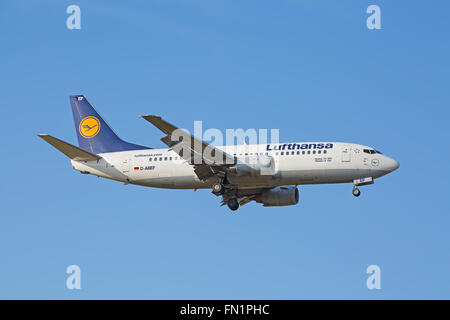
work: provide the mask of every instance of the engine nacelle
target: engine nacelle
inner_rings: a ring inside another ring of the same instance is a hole
[[[248,156],[243,159],[239,159],[236,165],[230,168],[229,172],[238,176],[251,175],[249,176],[272,175],[274,170],[274,161],[272,157],[267,155],[251,155],[253,156]]]
[[[299,190],[295,187],[286,187],[278,187],[268,190],[263,191],[261,194],[256,197],[255,202],[261,203],[265,206],[285,206],[294,205],[299,202]]]

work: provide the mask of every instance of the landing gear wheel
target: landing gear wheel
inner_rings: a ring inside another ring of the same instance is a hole
[[[360,190],[355,186],[352,191],[352,193],[355,197],[359,197],[360,195]]]
[[[232,198],[233,199],[229,199],[227,202],[228,207],[233,211],[237,210],[239,207],[239,203],[236,198]]]
[[[215,183],[212,187],[212,192],[216,195],[222,195],[224,193],[225,189],[226,188],[222,185],[224,184],[219,183]]]

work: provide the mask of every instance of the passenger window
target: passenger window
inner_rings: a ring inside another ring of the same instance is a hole
[[[318,150],[318,154],[321,154],[321,150]]]
[[[159,161],[162,161],[163,158],[161,157],[160,156]]]
[[[157,158],[155,156],[154,161],[157,161]]]
[[[316,154],[316,151],[314,149],[313,154]]]
[[[302,155],[305,155],[305,151],[302,151]]]
[[[284,155],[284,152],[281,152],[281,155]]]
[[[152,158],[149,158],[149,161],[152,161]]]
[[[172,157],[169,157],[170,162],[172,159]]]
[[[297,151],[297,155],[300,155],[300,151]]]
[[[327,152],[327,150],[323,150],[323,153],[326,154]]]
[[[274,154],[278,156],[278,152],[277,152]]]
[[[311,151],[307,151],[307,154],[311,154]]]

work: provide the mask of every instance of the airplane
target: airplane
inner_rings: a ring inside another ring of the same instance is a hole
[[[359,186],[373,184],[375,180],[399,168],[399,162],[370,147],[358,144],[341,142],[303,142],[216,146],[210,145],[190,135],[184,131],[186,139],[173,139],[175,134],[181,130],[158,116],[152,115],[141,116],[166,135],[160,140],[169,147],[157,149],[127,142],[119,138],[113,130],[83,95],[72,95],[70,99],[78,140],[78,147],[47,134],[37,135],[68,157],[74,169],[84,174],[89,174],[129,184],[158,188],[175,189],[211,189],[213,194],[222,197],[221,206],[226,205],[233,211],[253,200],[267,207],[296,205],[299,201],[298,185],[319,184],[353,183],[352,194],[357,198],[360,194]]]

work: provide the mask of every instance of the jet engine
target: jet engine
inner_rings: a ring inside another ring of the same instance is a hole
[[[288,187],[284,186],[282,187],[278,187],[264,191],[260,194],[256,196],[255,201],[262,204],[267,207],[270,206],[285,206],[294,205],[299,202],[299,190],[295,187]]]
[[[238,176],[243,176],[248,175],[253,176],[268,175],[272,175],[274,170],[274,161],[272,157],[267,155],[251,155],[253,156],[248,156],[242,159],[238,159],[238,163],[229,169],[229,172]]]

